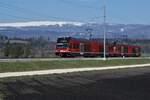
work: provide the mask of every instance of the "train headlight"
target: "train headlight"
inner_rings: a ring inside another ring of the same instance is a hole
[[[60,52],[66,52],[66,50],[60,50]]]

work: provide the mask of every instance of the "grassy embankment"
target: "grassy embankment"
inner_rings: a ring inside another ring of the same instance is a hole
[[[150,59],[129,59],[123,60],[119,59],[117,60],[109,60],[105,61],[101,60],[75,60],[67,61],[69,60],[65,61],[39,61],[23,62],[0,62],[0,72],[9,72],[24,71],[41,70],[52,69],[56,69],[73,68],[77,68],[94,67],[98,67],[111,66],[126,65],[139,64],[143,64],[150,63]]]

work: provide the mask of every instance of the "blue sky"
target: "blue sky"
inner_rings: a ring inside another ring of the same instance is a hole
[[[4,0],[0,0],[0,22],[11,22],[30,21],[39,21],[37,20],[44,21],[50,20],[59,21],[72,21],[91,22],[100,22],[100,23],[104,20],[101,18],[97,18],[102,16],[103,14],[102,8],[103,4],[104,1],[106,1],[107,9],[107,22],[112,23],[116,23],[135,24],[150,24],[150,15],[149,10],[150,8],[149,3],[150,5],[150,0]]]

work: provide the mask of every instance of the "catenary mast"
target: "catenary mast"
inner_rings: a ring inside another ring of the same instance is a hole
[[[106,5],[104,1],[104,6],[103,7],[104,13],[103,11],[104,14],[103,19],[104,17],[103,28],[103,33],[104,31],[103,36],[103,59],[106,60]]]

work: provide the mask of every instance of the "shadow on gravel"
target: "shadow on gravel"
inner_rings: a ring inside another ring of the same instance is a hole
[[[17,79],[13,81],[9,82],[1,82],[0,85],[0,93],[4,95],[4,100],[150,100],[150,74],[144,74],[146,75],[128,77],[126,78],[103,79],[99,78],[95,79],[92,77],[83,77],[76,75],[78,76],[59,76],[57,75],[53,77],[41,77],[35,78],[37,77],[26,79]]]

